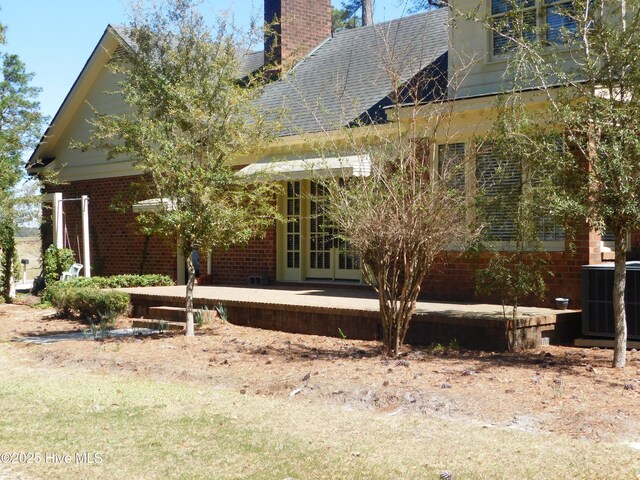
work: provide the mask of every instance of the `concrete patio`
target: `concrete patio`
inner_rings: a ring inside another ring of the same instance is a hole
[[[234,324],[299,333],[372,340],[381,338],[378,300],[373,291],[358,289],[287,287],[253,288],[225,286],[195,286],[194,305],[198,308],[212,309],[221,304],[227,309],[229,321]],[[418,302],[412,325],[407,336],[407,342],[415,344],[448,343],[454,340],[463,347],[490,350],[504,350],[506,346],[506,325],[500,305],[469,303],[427,302]],[[571,343],[580,333],[580,312],[571,310],[564,311],[530,307],[520,307],[517,329],[522,345],[529,348],[548,343]],[[184,307],[185,286],[122,289],[131,295],[134,316],[147,317],[150,307]]]

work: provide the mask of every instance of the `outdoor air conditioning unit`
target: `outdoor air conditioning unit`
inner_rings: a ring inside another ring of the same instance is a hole
[[[613,294],[614,266],[611,262],[603,264],[582,266],[582,334],[588,336],[615,338],[615,329],[613,315]],[[628,338],[632,340],[640,340],[640,262],[627,262],[627,269],[625,297]]]
[[[265,275],[254,275],[248,277],[248,284],[252,286],[264,286],[269,284],[269,277]]]

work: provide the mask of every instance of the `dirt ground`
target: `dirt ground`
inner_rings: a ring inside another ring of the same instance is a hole
[[[588,349],[551,346],[519,353],[473,352],[438,346],[426,349],[408,348],[400,358],[391,359],[380,356],[379,343],[293,334],[240,327],[214,319],[190,340],[179,334],[162,334],[146,337],[69,341],[43,345],[14,343],[26,361],[44,367],[51,366],[109,372],[124,371],[145,377],[184,381],[235,389],[244,395],[275,396],[399,414],[414,413],[474,423],[488,427],[511,428],[534,432],[547,432],[598,441],[628,443],[640,447],[640,352],[630,351],[626,369],[610,368],[612,351],[604,349]],[[5,341],[26,336],[47,335],[87,328],[78,321],[54,318],[52,310],[34,309],[24,305],[0,305],[0,340]],[[121,319],[118,326],[127,326],[131,319]]]

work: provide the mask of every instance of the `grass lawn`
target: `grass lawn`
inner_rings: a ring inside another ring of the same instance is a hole
[[[40,452],[41,464],[11,465],[11,469],[36,478],[59,479],[162,479],[173,478],[242,479],[335,479],[439,478],[441,470],[453,471],[456,479],[477,478],[504,479],[545,478],[637,478],[640,467],[639,452],[623,446],[575,440],[562,436],[492,428],[393,411],[386,413],[347,409],[339,406],[293,398],[260,397],[203,384],[150,380],[126,372],[94,373],[75,368],[44,367],[20,359],[23,354],[14,345],[4,344],[0,346],[0,409],[0,452]],[[100,463],[76,464],[75,453],[99,454]],[[51,462],[52,453],[72,456],[69,464]]]

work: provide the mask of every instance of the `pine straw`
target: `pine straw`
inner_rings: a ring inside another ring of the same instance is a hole
[[[638,380],[638,352],[631,353],[631,366],[621,371],[607,368],[611,352],[553,347],[518,355],[450,351],[446,349],[412,350],[396,361],[382,358],[377,343],[285,334],[216,323],[192,341],[179,336],[124,340],[63,342],[51,345],[3,345],[0,350],[4,377],[0,382],[5,415],[1,427],[0,446],[5,450],[101,451],[106,459],[100,466],[19,466],[38,478],[171,478],[181,475],[186,478],[437,478],[440,470],[450,470],[460,478],[633,478],[640,467],[639,454],[622,443],[640,440],[638,417],[639,389],[624,389]],[[70,329],[74,323],[57,320],[43,321],[23,307],[1,306],[0,311],[0,339],[24,331]]]

